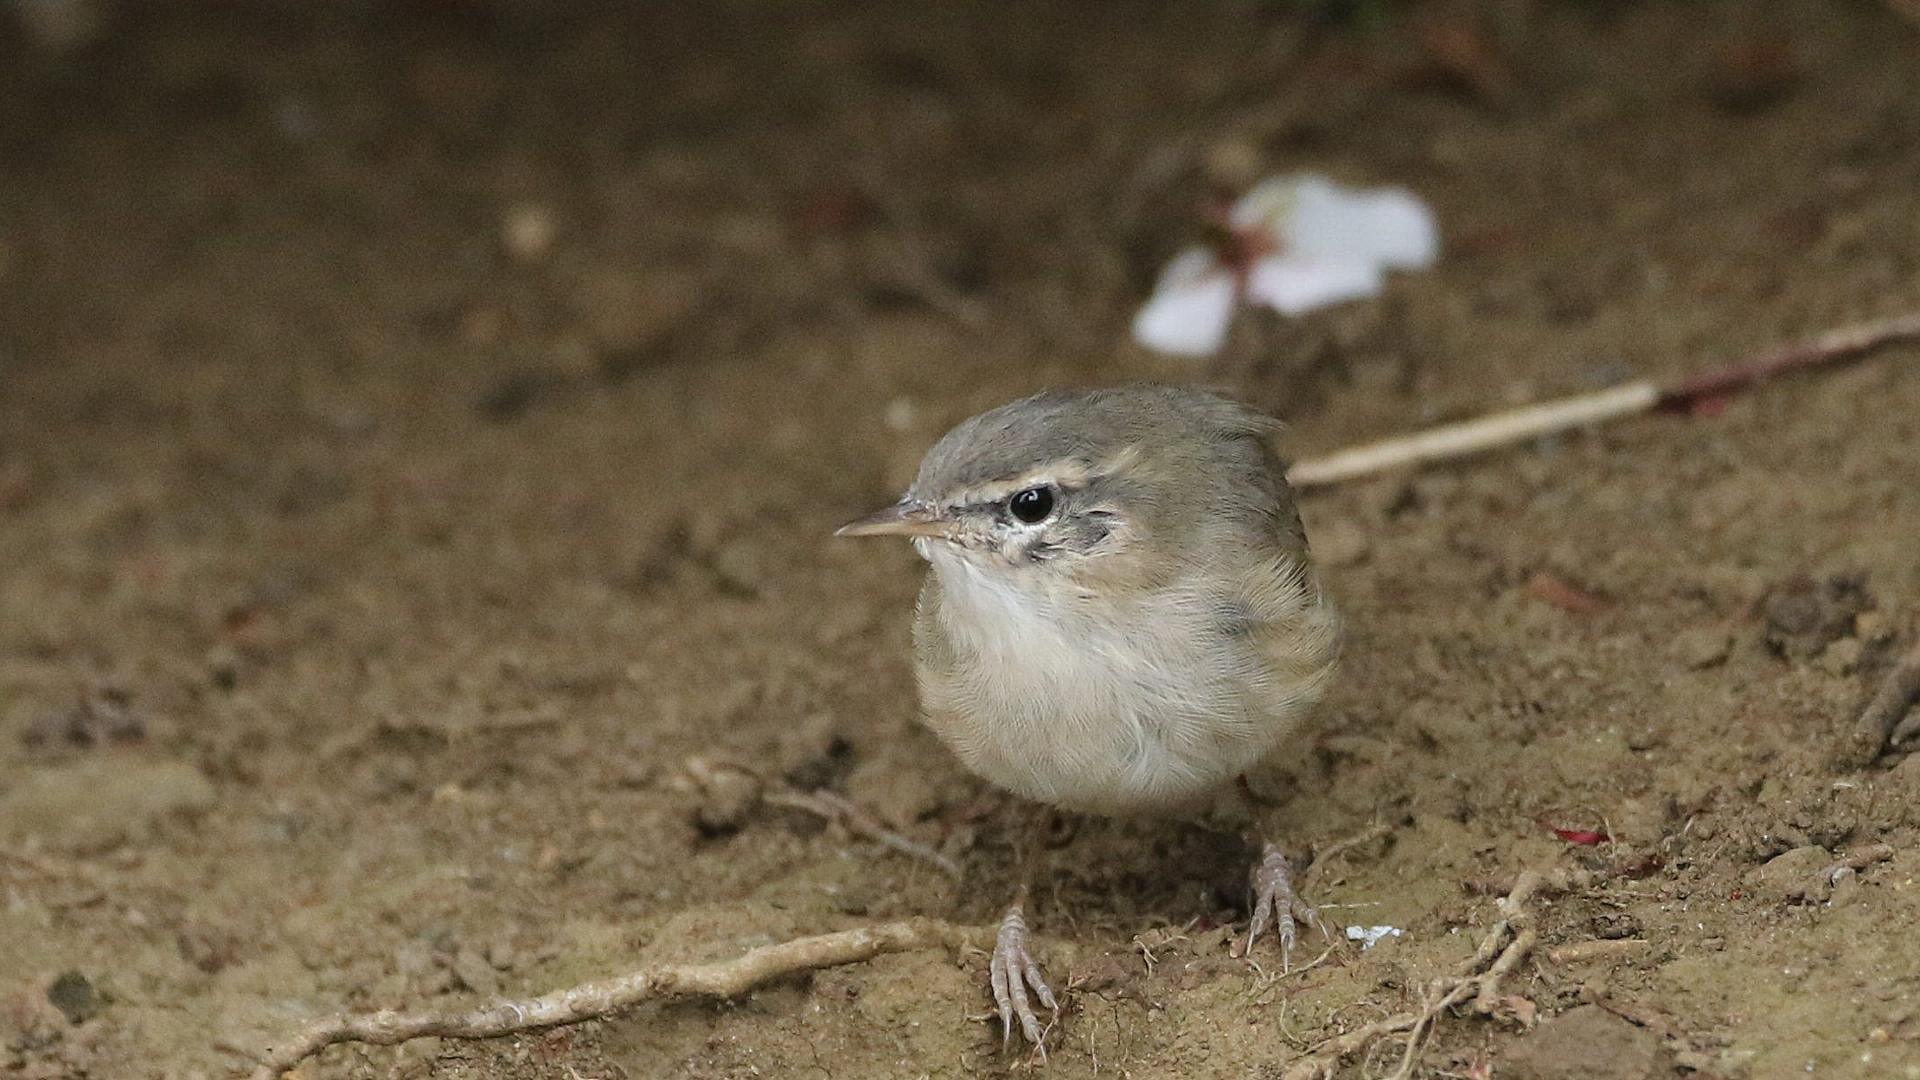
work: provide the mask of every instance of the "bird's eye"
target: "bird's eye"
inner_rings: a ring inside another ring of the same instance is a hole
[[[1028,524],[1037,524],[1049,516],[1055,506],[1055,497],[1049,487],[1040,486],[1022,490],[1011,496],[1007,504],[1009,513],[1018,521]]]

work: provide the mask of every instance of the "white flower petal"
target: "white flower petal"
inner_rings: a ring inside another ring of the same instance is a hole
[[[1439,248],[1438,228],[1431,210],[1415,194],[1399,188],[1350,189],[1314,173],[1270,179],[1252,188],[1234,207],[1229,217],[1236,228],[1266,228],[1281,249],[1294,254],[1370,261],[1389,268],[1418,269],[1428,267],[1437,259]]]
[[[1295,315],[1341,302],[1378,295],[1384,284],[1383,272],[1379,266],[1370,262],[1352,259],[1318,258],[1287,254],[1266,257],[1255,264],[1249,276],[1247,294],[1250,302],[1265,304],[1286,315]]]
[[[1162,272],[1153,294],[1138,312],[1132,325],[1135,339],[1150,348],[1175,355],[1202,356],[1217,352],[1225,341],[1234,311],[1235,283],[1213,253],[1204,248],[1191,248],[1177,256]]]
[[[1438,230],[1429,208],[1411,193],[1396,189],[1348,191],[1323,181],[1300,185],[1295,210],[1288,222],[1286,240],[1291,250],[1302,255],[1337,255],[1347,258],[1365,258],[1391,268],[1420,269],[1431,265],[1438,256]]]

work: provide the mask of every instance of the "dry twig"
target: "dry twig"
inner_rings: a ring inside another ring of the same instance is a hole
[[[1361,1052],[1378,1040],[1406,1032],[1408,1041],[1396,1076],[1408,1076],[1437,1019],[1455,1006],[1469,1003],[1476,1014],[1487,1016],[1513,1015],[1524,1024],[1531,1021],[1531,1003],[1501,994],[1501,985],[1531,954],[1539,939],[1528,925],[1527,902],[1541,893],[1567,890],[1577,879],[1575,871],[1521,872],[1510,891],[1498,904],[1502,916],[1458,975],[1437,979],[1429,986],[1420,1009],[1373,1022],[1325,1042],[1313,1052],[1293,1062],[1283,1074],[1285,1080],[1323,1080],[1333,1075],[1343,1060]]]
[[[1920,312],[1839,329],[1747,360],[1711,370],[1666,387],[1647,379],[1596,392],[1499,413],[1357,447],[1295,464],[1287,473],[1295,487],[1322,486],[1399,467],[1453,458],[1660,408],[1681,408],[1744,388],[1789,371],[1836,362],[1894,342],[1920,338]]]
[[[1332,843],[1313,853],[1311,862],[1301,876],[1301,887],[1311,882],[1329,866],[1335,857],[1389,835],[1392,831],[1392,826],[1384,822],[1377,822],[1360,832]]]
[[[468,1011],[383,1011],[361,1014],[341,1014],[316,1020],[264,1054],[251,1080],[274,1080],[300,1062],[331,1045],[348,1042],[394,1045],[421,1037],[490,1038],[601,1018],[653,1000],[695,997],[726,999],[785,976],[862,962],[884,954],[940,947],[978,946],[992,940],[993,930],[963,927],[927,919],[914,919],[802,938],[755,948],[733,959],[701,964],[670,964],[583,984],[527,999],[497,999]]]
[[[1898,663],[1859,717],[1846,742],[1839,751],[1838,760],[1843,767],[1861,768],[1875,760],[1886,747],[1901,719],[1920,698],[1920,640],[1911,651]]]
[[[956,861],[926,845],[887,828],[857,803],[827,789],[818,789],[810,793],[776,787],[762,796],[769,804],[801,810],[840,824],[852,834],[871,840],[906,856],[930,863],[955,879],[962,877],[961,868]]]
[[[956,861],[926,845],[889,829],[857,803],[827,789],[805,792],[780,783],[767,781],[754,770],[737,763],[694,758],[686,763],[687,774],[701,789],[720,790],[729,777],[749,790],[732,794],[743,808],[755,800],[771,805],[802,811],[840,825],[852,834],[872,841],[911,858],[929,863],[956,880],[963,874]]]

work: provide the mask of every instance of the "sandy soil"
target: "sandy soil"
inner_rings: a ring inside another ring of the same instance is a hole
[[[1404,937],[1284,977],[1229,957],[1246,851],[1181,823],[1057,821],[990,793],[916,728],[906,641],[919,568],[909,550],[828,541],[832,525],[889,497],[948,423],[1037,387],[1157,378],[1214,380],[1289,419],[1298,455],[1637,374],[1664,378],[1810,332],[1920,303],[1920,29],[1873,2],[1431,5],[1307,29],[1289,4],[744,4],[546,8],[413,2],[400,5],[140,6],[69,58],[0,43],[0,1076],[221,1077],[310,1015],[536,991],[665,959],[721,957],[785,936],[916,914],[987,924],[1015,890],[1019,850],[1045,852],[1032,913],[1056,983],[1073,988],[1047,1075],[1276,1077],[1311,1044],[1418,1002],[1497,916],[1467,885],[1538,867],[1585,867],[1591,882],[1537,908],[1543,947],[1628,938],[1610,959],[1556,962],[1542,950],[1507,984],[1541,1019],[1447,1017],[1416,1076],[1920,1076],[1920,754],[1846,772],[1831,757],[1861,704],[1920,630],[1920,352],[1908,347],[1734,400],[1716,415],[1668,416],[1310,496],[1303,509],[1355,634],[1338,691],[1258,784],[1277,800],[1264,826],[1307,849],[1385,822],[1390,833],[1321,867],[1313,894],[1339,920],[1404,927]],[[982,955],[897,954],[719,1004],[677,1004],[523,1039],[329,1050],[303,1077],[965,1076],[1026,1070],[987,1023]],[[1195,236],[1208,177],[1297,167],[1413,186],[1437,206],[1449,244],[1442,266],[1373,300],[1283,325],[1253,320],[1213,368],[1152,358],[1126,341],[1126,322],[1163,257]],[[964,863],[964,883],[790,811],[720,807],[685,781],[692,756],[731,760],[850,796]],[[1835,888],[1822,871],[1879,843],[1893,852]],[[1344,1074],[1389,1074],[1401,1050],[1390,1041]],[[1569,845],[1552,828],[1608,831],[1612,844]]]

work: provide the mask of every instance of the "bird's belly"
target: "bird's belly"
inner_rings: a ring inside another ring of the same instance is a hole
[[[1169,808],[1201,799],[1252,765],[1282,732],[1270,723],[1259,723],[1227,680],[1210,675],[1201,657],[1183,666],[1169,664],[1165,656],[1142,656],[1115,641],[1073,648],[1031,636],[1014,647],[974,656],[950,672],[922,674],[929,724],[974,772],[1016,794],[1076,810],[1108,814]]]

